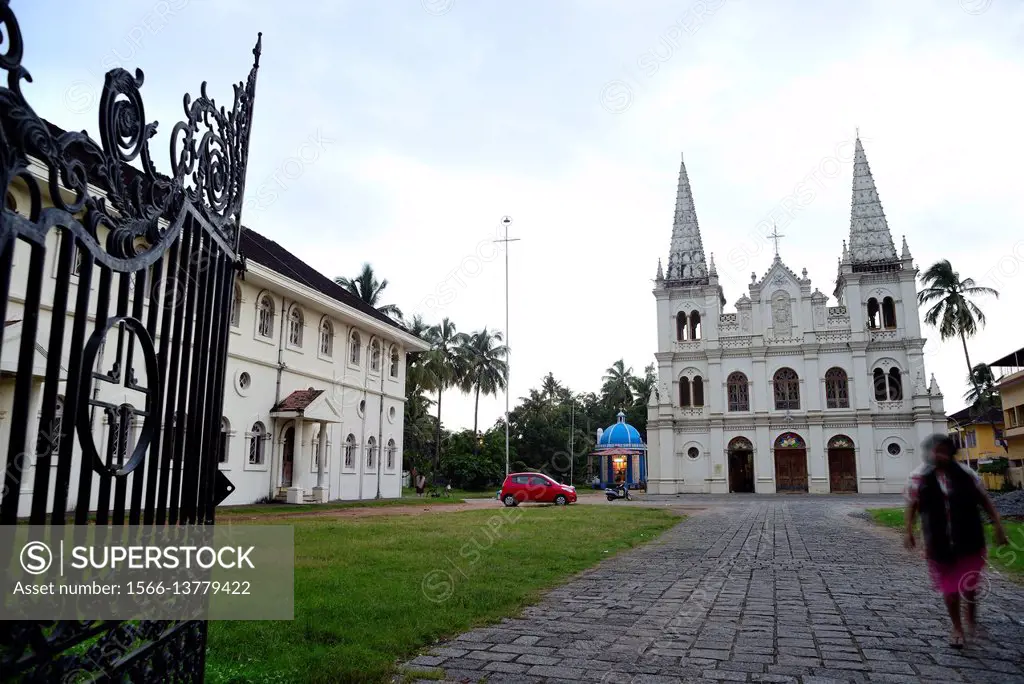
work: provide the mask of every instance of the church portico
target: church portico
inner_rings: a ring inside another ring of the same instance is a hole
[[[785,264],[779,252],[779,233],[774,231],[775,256],[761,278],[755,272],[732,312],[725,312],[726,298],[719,282],[713,255],[706,260],[685,164],[681,164],[667,273],[659,262],[654,291],[657,310],[659,383],[648,407],[648,435],[651,457],[649,490],[655,493],[798,492],[820,493],[841,492],[878,493],[900,491],[916,464],[907,445],[917,444],[928,434],[945,431],[942,395],[934,381],[926,385],[915,289],[916,271],[905,239],[899,255],[892,241],[861,142],[856,143],[849,243],[843,242],[835,290],[836,305],[829,306],[828,296],[813,286],[806,268],[798,273]]]

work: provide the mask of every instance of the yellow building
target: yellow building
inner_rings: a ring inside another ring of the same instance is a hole
[[[1019,467],[1024,465],[1024,347],[990,364],[994,372],[1001,371],[1001,376],[997,383],[1002,405],[1002,414],[1005,425],[1005,437],[1008,449],[1007,457],[1010,461],[1010,465]]]
[[[1004,433],[1003,413],[994,406],[986,412],[979,414],[969,407],[947,416],[949,431],[959,443],[960,449],[957,454],[957,459],[966,463],[976,470],[980,462],[991,459],[1007,457],[1007,452],[1003,449]]]

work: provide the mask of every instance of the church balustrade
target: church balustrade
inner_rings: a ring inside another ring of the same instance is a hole
[[[904,404],[904,400],[887,400],[883,401],[876,401],[874,402],[880,412],[899,412],[903,410]]]
[[[871,341],[894,341],[898,339],[898,330],[870,330],[870,337]]]
[[[702,347],[702,340],[696,340],[680,341],[678,340],[674,342],[674,349],[677,351],[699,351]]]
[[[705,411],[705,407],[680,407],[680,413],[684,416],[692,417],[699,416],[703,416]]]

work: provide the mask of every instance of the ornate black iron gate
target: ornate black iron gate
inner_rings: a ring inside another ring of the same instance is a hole
[[[198,99],[184,98],[185,120],[173,126],[170,144],[171,176],[159,175],[152,162],[149,143],[157,124],[146,122],[140,91],[144,75],[115,68],[107,73],[99,107],[100,144],[83,132],[64,132],[38,116],[26,102],[21,87],[32,79],[22,65],[23,39],[8,0],[0,0],[0,69],[7,72],[7,87],[0,87],[0,186],[5,190],[0,226],[0,319],[5,324],[0,346],[0,443],[6,455],[0,524],[11,525],[26,517],[32,524],[101,524],[213,524],[215,508],[233,488],[216,466],[234,276],[240,265],[237,250],[260,45],[247,81],[234,86],[234,106],[226,111],[207,96],[204,82]],[[199,621],[0,622],[0,672],[6,681],[202,681],[207,626]]]

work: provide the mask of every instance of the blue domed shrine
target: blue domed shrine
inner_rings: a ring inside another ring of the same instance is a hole
[[[622,481],[632,488],[647,480],[646,447],[638,430],[625,422],[625,413],[621,411],[617,414],[617,422],[604,430],[599,430],[596,448],[592,455],[599,458],[599,477],[602,486],[610,486]]]

